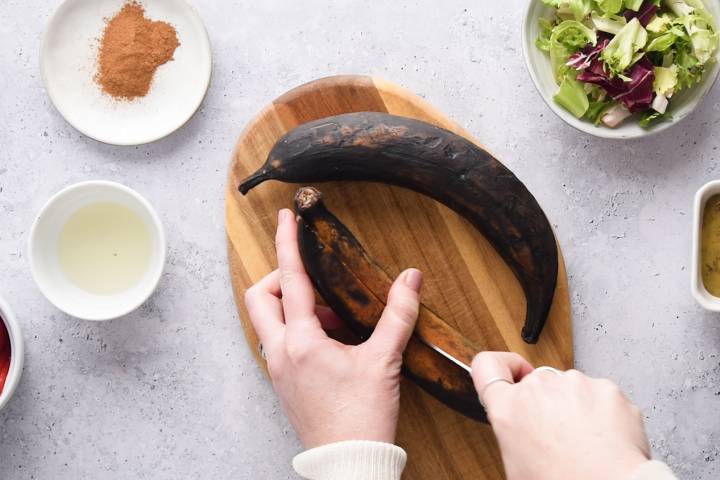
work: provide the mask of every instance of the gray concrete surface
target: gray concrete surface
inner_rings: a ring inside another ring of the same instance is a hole
[[[703,312],[688,294],[692,196],[704,182],[718,178],[720,95],[718,87],[691,119],[660,137],[630,142],[603,141],[578,133],[558,120],[537,95],[525,70],[519,45],[523,1],[282,1],[193,0],[208,26],[214,47],[214,80],[202,110],[182,131],[154,145],[122,149],[99,144],[75,132],[54,109],[44,91],[38,69],[39,38],[45,22],[59,2],[47,0],[5,0],[0,3],[0,291],[11,301],[25,329],[27,353],[24,377],[14,400],[0,415],[0,479],[295,479],[288,462],[301,449],[271,390],[255,366],[241,332],[230,289],[225,256],[223,197],[226,169],[234,141],[246,122],[271,99],[298,84],[333,73],[363,73],[383,76],[418,92],[478,136],[531,187],[552,219],[565,250],[571,280],[578,368],[617,380],[644,409],[655,453],[668,461],[683,479],[717,479],[720,475],[720,316]],[[68,184],[89,178],[120,181],[144,193],[162,214],[169,236],[169,265],[158,292],[143,308],[126,318],[103,324],[84,323],[59,314],[38,292],[27,269],[26,242],[32,218],[49,196]]]

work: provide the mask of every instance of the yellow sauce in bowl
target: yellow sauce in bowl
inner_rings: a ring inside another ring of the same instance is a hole
[[[714,296],[720,297],[720,195],[715,195],[706,202],[703,214],[701,241],[701,257],[702,275],[703,283],[707,291]]]

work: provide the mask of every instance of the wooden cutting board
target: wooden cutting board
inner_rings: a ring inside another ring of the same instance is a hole
[[[422,301],[483,349],[517,351],[536,364],[568,369],[573,367],[571,316],[566,273],[562,259],[556,295],[550,317],[540,342],[533,346],[525,344],[520,338],[526,307],[523,291],[512,273],[486,240],[457,214],[434,201],[407,190],[378,184],[337,182],[316,185],[325,195],[327,205],[356,235],[372,256],[393,276],[410,267],[418,267],[426,273]],[[277,267],[274,246],[277,210],[290,206],[298,186],[271,182],[263,184],[244,197],[237,192],[239,182],[262,165],[275,142],[285,133],[301,124],[328,116],[358,111],[378,111],[415,118],[446,128],[478,143],[471,135],[421,98],[394,84],[377,78],[362,76],[338,76],[315,81],[290,91],[265,108],[246,128],[240,137],[231,164],[226,194],[226,222],[229,258],[233,287],[242,323],[249,345],[261,366],[265,364],[258,352],[258,340],[245,310],[243,298],[246,289]],[[408,451],[409,459],[404,478],[416,480],[503,479],[500,454],[490,427],[471,421],[449,409],[408,381],[404,381],[397,443]]]

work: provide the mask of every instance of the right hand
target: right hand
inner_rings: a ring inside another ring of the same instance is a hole
[[[588,480],[627,479],[650,458],[650,450],[640,410],[627,399],[616,384],[608,380],[591,378],[575,370],[564,372],[559,376],[547,371],[534,372],[534,368],[521,356],[513,353],[483,352],[475,358],[472,368],[473,381],[487,408],[488,417],[498,440],[508,480],[560,480],[581,479]],[[482,391],[490,380],[497,377],[504,378],[513,383],[497,382]]]

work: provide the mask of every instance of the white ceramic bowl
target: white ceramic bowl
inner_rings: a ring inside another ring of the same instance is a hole
[[[117,101],[102,93],[95,81],[98,41],[102,36],[106,18],[112,18],[122,7],[127,0],[67,0],[62,3],[49,22],[43,36],[40,55],[41,71],[47,92],[56,108],[68,122],[85,135],[102,142],[118,145],[137,145],[151,142],[167,136],[184,125],[194,114],[202,102],[210,82],[212,66],[210,41],[202,21],[194,9],[183,0],[146,0],[141,2],[149,19],[167,21],[175,27],[181,44],[175,52],[174,59],[158,68],[148,96],[130,102]]]
[[[105,181],[91,181],[73,185],[59,192],[48,201],[33,224],[30,234],[29,259],[33,276],[38,286],[47,299],[63,312],[81,319],[98,321],[114,319],[125,315],[141,306],[156,289],[163,272],[166,258],[166,241],[161,221],[153,208],[140,194],[123,185]],[[141,281],[131,289],[115,295],[96,295],[81,289],[68,279],[59,263],[59,240],[62,229],[69,218],[81,208],[97,202],[111,202],[127,207],[137,214],[147,227],[152,243],[150,265]]]
[[[1,296],[0,299],[0,316],[4,320],[4,324],[9,334],[11,349],[11,360],[8,375],[3,389],[0,395],[0,410],[3,409],[13,395],[19,383],[22,373],[24,361],[24,344],[21,329],[19,324],[8,304]]]
[[[699,84],[674,96],[670,105],[670,111],[673,117],[671,121],[661,122],[649,129],[643,129],[632,117],[614,129],[603,126],[596,127],[593,123],[579,119],[557,104],[553,99],[559,88],[555,81],[548,55],[536,47],[535,42],[539,34],[538,18],[543,17],[552,19],[553,9],[543,4],[541,0],[530,0],[526,9],[522,31],[522,44],[525,62],[531,77],[538,91],[551,110],[567,123],[580,131],[599,137],[614,139],[627,139],[645,137],[663,131],[690,115],[695,108],[700,104],[715,82],[720,71],[720,62],[716,61],[709,68]],[[719,23],[720,21],[720,3],[716,0],[704,0],[705,5]]]
[[[694,201],[693,226],[692,260],[691,279],[691,291],[694,297],[701,306],[709,311],[720,312],[720,298],[709,293],[705,287],[702,277],[702,260],[701,256],[702,230],[704,210],[706,204],[709,199],[715,195],[720,194],[720,180],[716,180],[705,184],[696,194]]]

